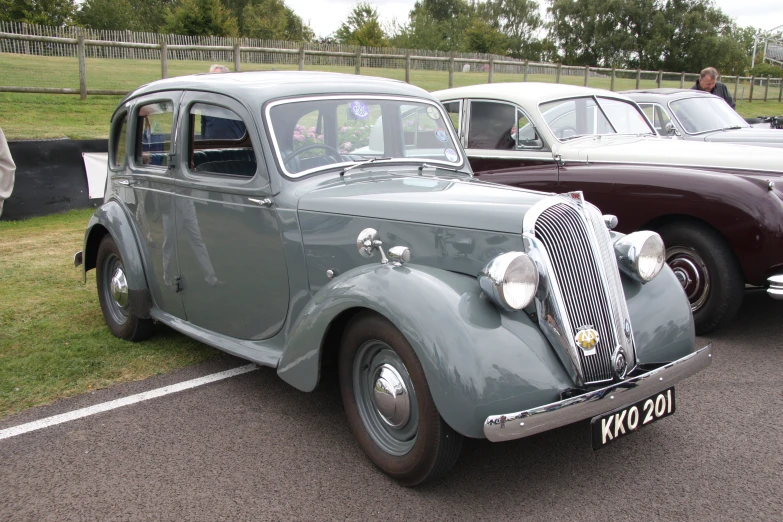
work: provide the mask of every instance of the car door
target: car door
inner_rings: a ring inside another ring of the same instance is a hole
[[[125,175],[114,175],[119,190],[125,193],[121,195],[137,227],[138,238],[143,254],[150,292],[156,307],[176,317],[185,318],[184,309],[181,297],[176,242],[174,207],[175,177],[169,166],[171,147],[181,92],[164,92],[138,98],[129,113],[129,166]]]
[[[184,94],[181,104],[181,120],[177,151],[177,188],[174,206],[177,220],[177,250],[179,254],[183,301],[188,322],[237,339],[262,339],[270,337],[279,331],[285,320],[289,298],[288,279],[280,225],[255,123],[243,105],[229,97],[215,94],[197,92]]]
[[[558,178],[558,168],[550,150],[524,111],[520,108],[510,103],[493,100],[468,100],[461,122],[460,136],[475,175],[482,180],[536,190],[551,191],[556,189]]]

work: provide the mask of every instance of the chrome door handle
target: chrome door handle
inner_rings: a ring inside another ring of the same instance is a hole
[[[116,182],[121,185],[128,186],[134,185],[138,183],[137,181],[132,181],[125,179],[121,179]]]
[[[258,199],[254,198],[248,198],[249,201],[257,204],[261,206],[268,207],[272,205],[273,201],[269,198]]]

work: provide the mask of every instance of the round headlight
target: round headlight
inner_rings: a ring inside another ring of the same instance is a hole
[[[621,270],[643,283],[647,282],[656,277],[661,270],[665,262],[665,249],[663,241],[657,233],[649,231],[639,231],[627,235],[616,241],[614,245],[618,260],[618,264]]]
[[[520,310],[526,307],[532,300],[536,293],[539,278],[538,271],[532,259],[524,253],[518,252],[508,252],[493,259],[481,271],[478,278],[480,287],[493,302],[504,309],[509,311]]]

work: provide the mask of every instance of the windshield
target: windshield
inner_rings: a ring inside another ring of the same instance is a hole
[[[370,166],[391,162],[429,163],[457,167],[464,164],[461,150],[455,139],[450,121],[440,106],[433,102],[406,98],[380,97],[326,97],[288,100],[271,104],[267,110],[267,118],[271,128],[275,151],[286,175],[297,177],[316,171],[339,166],[349,166],[377,158]]]
[[[670,102],[669,106],[677,119],[687,133],[693,134],[738,127],[743,128],[751,126],[741,117],[721,98],[711,96],[709,97],[688,98],[676,101]]]
[[[539,109],[546,123],[553,135],[561,141],[587,135],[627,134],[655,134],[643,114],[635,104],[621,100],[591,96],[559,100],[540,104]]]

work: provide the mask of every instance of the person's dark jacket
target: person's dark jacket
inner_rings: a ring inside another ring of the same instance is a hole
[[[722,98],[734,109],[735,107],[735,103],[732,98],[726,85],[720,82],[716,82],[712,90],[710,91],[705,91]],[[691,89],[704,91],[700,87],[699,80],[697,79],[694,86]]]

